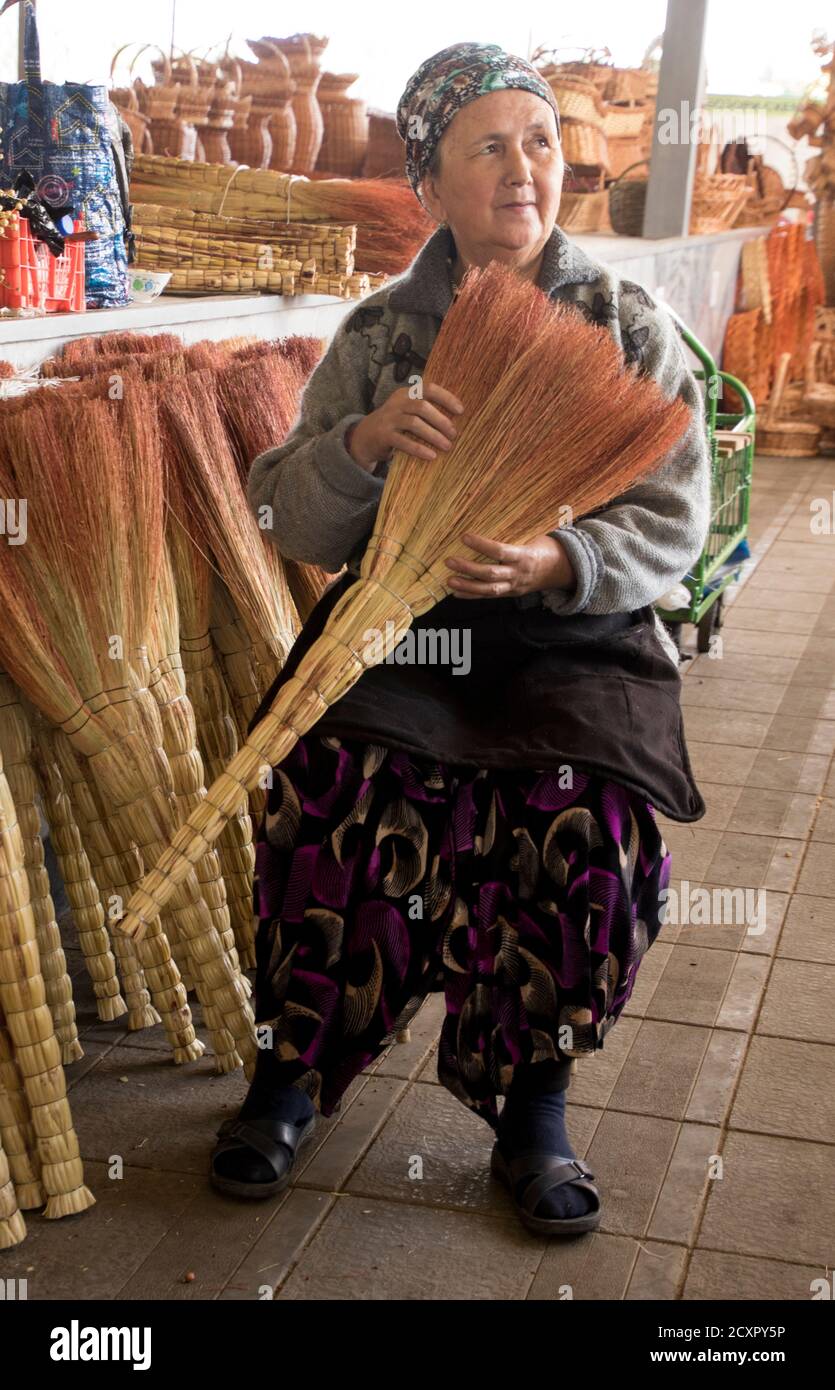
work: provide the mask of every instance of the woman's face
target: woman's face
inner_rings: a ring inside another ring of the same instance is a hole
[[[553,230],[559,208],[564,169],[564,162],[553,109],[543,98],[521,89],[503,89],[472,100],[456,113],[439,142],[440,169],[436,176],[426,173],[423,186],[427,204],[438,220],[449,223],[459,252],[467,264],[483,264],[492,259],[521,265],[537,256]]]

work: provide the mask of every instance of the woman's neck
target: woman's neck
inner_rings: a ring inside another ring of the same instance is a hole
[[[544,246],[530,262],[513,266],[521,278],[530,280],[537,284],[544,255]],[[474,262],[467,261],[457,250],[452,263],[452,277],[454,289],[458,287],[466,272]]]

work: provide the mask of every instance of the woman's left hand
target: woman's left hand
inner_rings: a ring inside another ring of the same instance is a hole
[[[547,534],[538,537],[524,545],[505,544],[476,533],[463,533],[461,539],[465,546],[488,558],[476,561],[462,556],[448,557],[446,562],[451,572],[448,582],[454,594],[463,598],[492,597],[523,594],[557,587],[572,590],[577,580],[565,550],[556,538]]]

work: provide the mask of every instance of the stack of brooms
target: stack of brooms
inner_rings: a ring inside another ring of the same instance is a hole
[[[193,1060],[205,1051],[193,1027],[186,990],[195,989],[221,1072],[254,1062],[249,981],[240,972],[254,964],[252,813],[262,814],[264,791],[245,797],[180,887],[166,915],[138,946],[112,926],[138,882],[245,737],[246,727],[328,577],[316,568],[282,562],[245,504],[244,477],[254,454],[285,437],[322,344],[312,339],[240,346],[206,343],[185,350],[176,338],[115,335],[76,341],[45,373],[55,386],[0,402],[0,487],[5,498],[26,498],[26,543],[0,546],[4,614],[0,642],[0,1248],[23,1239],[23,1212],[44,1205],[47,1218],[82,1210],[94,1200],[85,1185],[61,1067],[81,1057],[70,983],[44,864],[37,800],[42,801],[101,1020],[125,1017],[130,1030],[162,1022],[177,1063]]]

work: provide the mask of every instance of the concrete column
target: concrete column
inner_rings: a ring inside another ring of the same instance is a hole
[[[708,0],[668,0],[653,138],[650,172],[643,227],[643,237],[656,239],[686,235],[688,231],[697,146],[690,138],[702,99],[704,83],[704,48]]]

